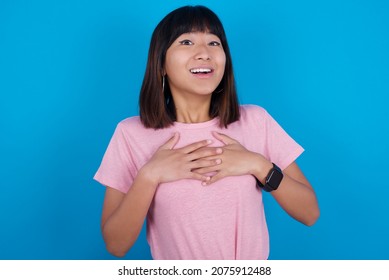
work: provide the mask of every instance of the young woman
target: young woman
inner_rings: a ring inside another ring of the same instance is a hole
[[[147,238],[154,259],[267,259],[269,252],[268,232],[262,202],[262,190],[269,191],[285,211],[295,219],[307,225],[313,225],[319,216],[318,204],[313,190],[294,160],[304,151],[277,123],[263,108],[254,105],[238,106],[231,58],[224,29],[218,17],[208,8],[201,6],[186,6],[171,12],[158,25],[152,35],[146,71],[140,95],[140,116],[126,119],[118,124],[96,175],[95,179],[107,187],[102,216],[102,232],[108,251],[117,256],[124,256],[136,241],[146,217],[147,219]]]

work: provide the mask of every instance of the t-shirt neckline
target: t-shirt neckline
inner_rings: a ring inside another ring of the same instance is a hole
[[[174,126],[175,128],[186,129],[195,129],[204,128],[216,125],[219,121],[219,118],[217,117],[208,121],[197,123],[190,123],[174,122]]]

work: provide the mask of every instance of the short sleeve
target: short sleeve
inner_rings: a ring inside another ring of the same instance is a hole
[[[265,123],[266,139],[266,144],[267,152],[269,156],[269,160],[277,165],[283,170],[296,160],[300,156],[304,150],[276,121],[272,117],[268,112],[264,110]]]
[[[94,177],[95,180],[104,185],[118,190],[124,193],[128,191],[133,182],[135,175],[135,166],[133,160],[132,160],[130,144],[125,134],[123,122],[118,124],[105,153],[99,168]]]

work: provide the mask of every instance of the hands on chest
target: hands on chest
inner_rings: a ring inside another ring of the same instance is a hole
[[[269,167],[270,162],[260,154],[249,151],[236,140],[224,134],[213,132],[214,138],[222,142],[224,146],[218,147],[210,147],[214,140],[208,139],[196,142],[180,148],[174,148],[179,140],[179,134],[177,133],[158,149],[144,167],[148,169],[148,173],[156,184],[164,183],[182,179],[196,179],[202,182],[202,185],[208,185],[228,176],[235,176],[251,174],[259,174],[258,170],[265,169]],[[263,172],[266,176],[267,169]]]

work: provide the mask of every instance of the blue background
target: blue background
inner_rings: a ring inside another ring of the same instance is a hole
[[[171,10],[186,4],[205,4],[216,12],[223,21],[231,48],[241,103],[253,103],[265,107],[273,116],[307,151],[297,161],[316,190],[321,208],[321,217],[314,227],[306,227],[291,219],[274,201],[270,195],[265,196],[266,210],[271,238],[271,259],[389,259],[388,152],[389,133],[388,118],[389,70],[389,1],[353,1],[349,0],[305,1],[301,0],[223,1],[106,1],[96,0],[40,1],[1,0],[0,8],[0,259],[111,259],[104,246],[100,232],[100,218],[104,188],[92,179],[117,123],[124,118],[138,113],[137,99],[145,68],[149,41],[154,27]],[[148,259],[150,255],[143,231],[137,243],[127,256],[128,259]]]

